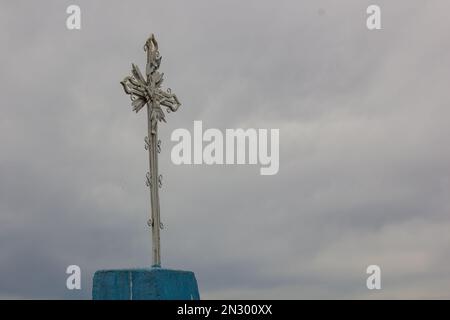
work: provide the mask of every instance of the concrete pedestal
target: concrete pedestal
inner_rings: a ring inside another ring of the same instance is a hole
[[[92,294],[93,300],[199,300],[200,298],[196,279],[194,273],[189,271],[172,270],[159,268],[151,268],[147,269],[102,270],[100,270],[94,273]]]

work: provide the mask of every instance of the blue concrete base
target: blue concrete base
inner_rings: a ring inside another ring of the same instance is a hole
[[[199,300],[200,298],[196,279],[194,273],[189,271],[182,271],[157,268],[147,269],[102,270],[100,270],[94,273],[92,294],[93,300]]]

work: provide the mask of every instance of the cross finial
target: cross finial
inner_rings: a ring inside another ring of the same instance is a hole
[[[158,50],[158,44],[154,35],[152,33],[144,45],[144,50],[147,54],[146,76],[144,78],[137,65],[132,64],[131,75],[124,78],[121,83],[126,94],[130,95],[132,102],[132,110],[138,113],[146,104],[147,108],[148,135],[145,139],[145,147],[149,152],[149,164],[150,170],[146,176],[146,184],[150,187],[151,209],[151,218],[148,223],[152,228],[153,260],[153,267],[160,267],[161,263],[160,256],[160,237],[159,232],[162,227],[160,220],[160,212],[158,188],[162,186],[162,176],[158,174],[158,154],[160,150],[161,141],[157,138],[157,125],[160,120],[166,122],[164,113],[161,107],[166,107],[166,112],[176,111],[181,104],[175,94],[171,93],[170,89],[163,91],[161,87],[163,80],[163,74],[158,71],[162,58]]]

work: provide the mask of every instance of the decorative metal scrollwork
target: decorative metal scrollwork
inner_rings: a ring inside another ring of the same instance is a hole
[[[161,153],[161,140],[158,140],[157,145],[157,152],[160,153]]]
[[[147,187],[151,187],[151,176],[150,172],[147,172],[146,177],[146,185]]]
[[[162,174],[160,174],[158,178],[158,185],[160,189],[162,186]]]
[[[150,143],[147,135],[144,139],[145,144],[144,146],[145,150],[149,150],[150,146]]]

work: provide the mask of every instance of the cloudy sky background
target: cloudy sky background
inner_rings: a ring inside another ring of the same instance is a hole
[[[195,271],[203,299],[278,298],[450,298],[450,183],[449,118],[450,22],[448,1],[360,1],[205,1],[77,1],[2,1],[0,5],[0,93],[0,298],[90,299],[93,273],[97,270],[150,266],[151,251],[150,232],[146,225],[149,207],[148,191],[144,184],[148,162],[143,142],[146,131],[145,115],[131,112],[130,102],[118,82],[129,73],[131,61],[145,68],[144,43],[151,31],[159,41],[166,87],[171,87],[183,104],[179,111],[168,115],[168,123],[159,127],[163,146],[159,168],[164,177],[161,199],[162,221],[162,260],[165,267]],[[172,165],[170,133],[177,128],[193,129],[193,120],[202,120],[204,128],[280,128],[280,172],[274,176],[260,176],[259,166],[241,165],[216,166]],[[366,27],[366,6],[375,3],[382,7],[382,31],[369,31]],[[65,268],[74,263],[82,268],[82,291],[67,291]],[[366,287],[366,266],[376,264],[382,268],[382,291],[369,291]],[[82,9],[82,30],[66,30],[66,7],[77,3]]]

